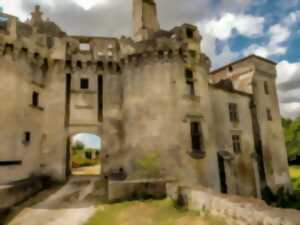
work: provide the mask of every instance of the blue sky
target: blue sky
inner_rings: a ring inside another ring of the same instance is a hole
[[[97,136],[92,134],[84,133],[79,133],[81,134],[74,135],[72,139],[72,143],[76,142],[78,140],[85,144],[86,147],[90,148],[101,149],[101,141],[100,137]]]
[[[203,38],[202,43],[202,51],[210,57],[214,69],[253,53],[279,62],[277,68],[278,76],[277,81],[281,113],[285,117],[295,118],[300,115],[300,6],[300,0],[156,0],[161,28],[167,30],[184,23],[191,23],[197,25]],[[82,35],[114,36],[119,37],[123,35],[130,36],[132,32],[132,24],[131,20],[132,10],[132,0],[13,0],[0,0],[5,12],[16,15],[23,21],[27,19],[36,4],[41,5],[45,18],[49,18],[56,23],[69,34]]]

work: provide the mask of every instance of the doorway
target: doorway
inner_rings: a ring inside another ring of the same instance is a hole
[[[101,175],[101,164],[100,160],[101,148],[101,138],[95,134],[85,133],[79,133],[71,136],[70,140],[69,151],[70,155],[69,160],[70,175],[77,176],[82,176]]]
[[[225,162],[223,157],[219,154],[218,155],[218,159],[219,173],[221,189],[221,192],[225,194],[228,193],[228,189],[227,184],[226,175]]]

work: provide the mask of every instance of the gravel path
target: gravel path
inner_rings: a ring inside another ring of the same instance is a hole
[[[98,178],[75,177],[70,179],[70,181],[56,192],[52,194],[47,198],[43,201],[30,207],[26,207],[19,212],[7,225],[81,225],[85,223],[94,213],[97,205],[97,201],[90,200],[91,195],[95,194],[95,186]],[[38,199],[38,196],[34,197]]]

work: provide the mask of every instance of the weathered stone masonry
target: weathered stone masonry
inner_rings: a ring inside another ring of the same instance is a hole
[[[75,134],[85,132],[99,135],[102,140],[101,162],[103,166],[103,177],[110,179],[123,178],[128,180],[143,179],[175,179],[180,183],[186,185],[200,185],[228,193],[260,197],[260,190],[267,185],[274,189],[283,186],[290,187],[286,152],[280,118],[275,82],[276,72],[274,62],[255,56],[250,56],[210,73],[211,60],[201,51],[201,36],[196,26],[185,24],[168,31],[160,29],[155,1],[134,0],[133,15],[134,37],[111,38],[99,37],[69,36],[50,20],[44,21],[39,6],[32,14],[32,18],[24,23],[12,16],[1,13],[0,40],[0,89],[1,93],[0,118],[0,184],[5,184],[38,176],[49,176],[55,180],[64,181],[69,175],[69,150],[70,138]]]

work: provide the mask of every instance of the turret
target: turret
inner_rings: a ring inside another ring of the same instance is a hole
[[[152,34],[160,29],[160,27],[157,16],[156,3],[152,0],[133,0],[133,27],[134,37],[136,41],[139,41],[149,39],[150,35]]]

